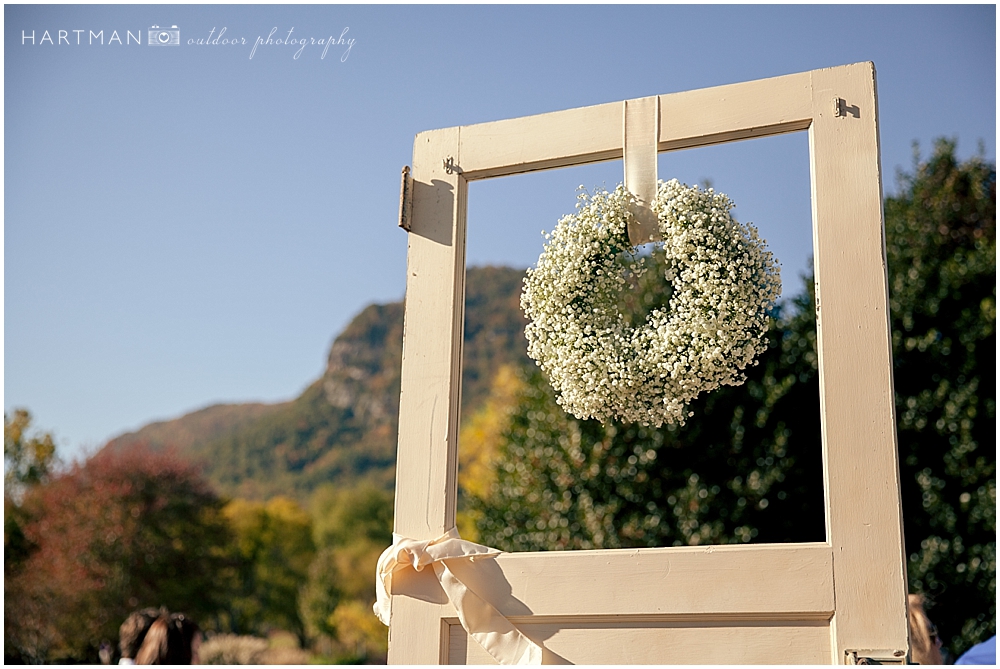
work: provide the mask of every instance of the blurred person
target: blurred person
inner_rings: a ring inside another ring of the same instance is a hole
[[[911,661],[916,664],[925,665],[944,665],[941,649],[942,643],[935,625],[929,619],[924,609],[925,600],[922,594],[909,594],[908,599],[908,615],[911,649]]]
[[[155,620],[150,627],[135,658],[135,664],[197,664],[201,638],[200,629],[196,623],[182,613],[168,614],[164,613]]]
[[[955,664],[958,665],[996,665],[996,634],[989,639],[974,646],[959,657]]]
[[[119,647],[121,654],[119,665],[130,665],[135,664],[135,658],[151,625],[160,616],[167,613],[166,609],[150,608],[134,611],[121,625],[119,633]]]
[[[113,651],[110,643],[106,641],[102,641],[100,644],[98,653],[101,664],[107,665],[111,663]]]

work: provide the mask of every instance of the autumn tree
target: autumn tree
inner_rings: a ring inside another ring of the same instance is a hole
[[[524,390],[525,382],[520,367],[508,364],[500,367],[491,383],[489,397],[468,419],[462,421],[459,442],[458,510],[456,523],[462,537],[473,542],[479,541],[478,525],[482,517],[482,505],[476,502],[488,496],[497,476],[495,464],[504,441],[505,431],[516,402]]]
[[[310,507],[314,525],[314,538],[318,551],[310,570],[308,582],[301,595],[300,610],[309,635],[319,652],[343,661],[384,661],[387,649],[387,631],[374,615],[372,608],[375,598],[374,574],[378,557],[391,542],[393,503],[392,494],[376,486],[363,484],[352,488],[337,488],[331,485],[322,486],[312,495]]]
[[[5,657],[26,661],[97,661],[100,642],[117,640],[119,625],[131,611],[144,606],[167,606],[170,610],[182,611],[201,621],[208,621],[222,605],[226,587],[220,581],[226,570],[223,549],[229,537],[219,501],[196,471],[169,453],[152,453],[138,447],[119,453],[103,452],[26,491],[22,507],[25,519],[23,530],[31,549],[26,558],[13,570],[5,569]]]
[[[310,566],[315,554],[310,517],[295,501],[284,497],[277,497],[265,502],[236,499],[225,506],[223,513],[234,538],[227,552],[235,568],[235,587],[226,603],[223,627],[240,634],[256,633],[263,634],[275,629],[289,631],[304,639],[304,626],[298,611],[299,592],[306,582]]]
[[[26,518],[20,503],[27,488],[47,480],[56,462],[55,443],[51,433],[29,434],[31,415],[25,408],[15,409],[13,418],[4,413],[4,558],[5,574],[12,573],[29,554],[32,547],[24,533],[23,526]]]
[[[31,416],[29,410],[19,408],[14,411],[13,418],[4,413],[4,493],[15,499],[19,499],[25,487],[39,483],[47,478],[55,462],[55,443],[51,433],[29,434]]]

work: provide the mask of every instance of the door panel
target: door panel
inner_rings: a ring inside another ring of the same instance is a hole
[[[452,571],[507,618],[529,615],[576,616],[696,615],[702,617],[743,617],[774,616],[828,620],[834,613],[832,550],[825,544],[775,544],[754,546],[737,545],[502,554],[491,560],[453,562],[449,565]]]
[[[874,65],[863,63],[659,97],[659,152],[809,129],[826,532],[825,543],[506,554],[476,561],[451,560],[447,567],[525,633],[549,649],[545,662],[632,663],[844,663],[854,656],[901,662],[907,653],[906,592],[889,331]],[[623,103],[614,103],[418,134],[415,140],[411,188],[404,189],[409,237],[394,533],[417,540],[437,538],[454,528],[464,295],[467,183],[472,180],[622,158]],[[486,662],[489,657],[456,622],[456,612],[429,570],[394,576],[389,651],[390,663]]]
[[[545,663],[562,664],[828,664],[831,655],[829,621],[744,621],[633,621],[627,618],[614,622],[523,623],[515,618],[514,623],[528,636],[548,649]],[[456,620],[448,626],[448,664],[494,665],[498,663],[470,637]]]

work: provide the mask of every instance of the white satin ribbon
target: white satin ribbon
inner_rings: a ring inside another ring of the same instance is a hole
[[[624,185],[634,196],[635,201],[630,209],[634,219],[628,223],[629,240],[632,245],[639,245],[661,239],[657,215],[650,209],[657,192],[657,151],[659,135],[660,109],[658,96],[627,100],[623,104],[623,139]]]
[[[380,621],[388,626],[390,622],[391,608],[392,577],[395,572],[410,568],[420,572],[430,564],[447,597],[456,610],[463,628],[500,664],[542,664],[542,647],[529,639],[515,627],[489,603],[455,575],[448,565],[451,560],[493,558],[500,554],[499,550],[462,540],[456,528],[447,533],[433,540],[416,541],[393,534],[393,543],[379,557],[376,576],[376,602],[373,608]]]

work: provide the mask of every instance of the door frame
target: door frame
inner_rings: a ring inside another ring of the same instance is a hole
[[[826,536],[823,543],[503,554],[497,558],[499,610],[517,624],[575,616],[652,619],[789,616],[830,621],[830,663],[850,663],[860,655],[901,662],[908,651],[905,568],[889,321],[875,68],[867,62],[711,88],[660,95],[657,151],[662,152],[800,131],[809,134]],[[400,223],[409,231],[394,533],[417,540],[438,537],[455,526],[464,298],[467,195],[469,181],[623,158],[623,103],[617,102],[506,120],[423,132],[415,137],[412,176],[405,173]],[[409,593],[402,584],[392,598],[389,662],[430,664],[447,662],[455,612],[451,605]],[[545,564],[549,575],[596,560],[612,565],[608,576],[643,574],[668,560],[671,572],[695,579],[684,586],[681,579],[628,585],[628,599],[610,593],[582,612],[569,583],[549,578],[541,589],[530,576]],[[738,585],[739,602],[726,597],[722,588]]]

